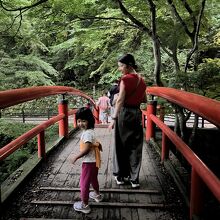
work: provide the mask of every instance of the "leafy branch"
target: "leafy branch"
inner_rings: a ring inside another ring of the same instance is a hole
[[[160,43],[159,38],[157,34],[156,27],[156,6],[153,1],[154,0],[147,0],[148,3],[150,7],[151,19],[151,27],[149,28],[146,26],[132,15],[126,8],[123,4],[122,1],[123,0],[116,0],[116,1],[118,4],[120,9],[124,15],[130,19],[133,23],[137,25],[139,29],[147,33],[152,40],[153,46],[154,56],[154,60],[155,64],[154,69],[155,81],[156,85],[163,86],[163,83],[161,82],[160,75],[161,62],[160,47]]]
[[[205,6],[205,4],[206,0],[202,0],[201,5],[201,6],[197,20],[196,17],[195,18],[194,13],[186,1],[187,0],[181,0],[186,10],[190,15],[193,20],[193,25],[194,27],[191,33],[187,25],[182,18],[178,12],[173,1],[174,0],[167,0],[167,1],[171,8],[177,19],[181,24],[185,32],[189,37],[191,40],[192,44],[192,48],[188,54],[187,57],[184,71],[186,72],[189,65],[189,62],[192,56],[198,49],[198,37],[200,29],[201,21]]]
[[[151,35],[151,30],[148,28],[142,23],[138,20],[130,13],[128,11],[122,3],[122,1],[120,0],[116,0],[118,3],[119,7],[123,14],[129,18],[133,23],[137,25],[138,28],[146,32],[150,35]]]
[[[28,10],[29,9],[37,6],[48,1],[49,0],[40,0],[37,2],[31,5],[27,6],[20,7],[12,9],[13,8],[10,9],[4,6],[4,4],[2,0],[0,0],[0,4],[3,9],[7,11],[20,11],[20,12],[27,9]]]
[[[196,27],[196,19],[194,15],[194,13],[190,6],[187,2],[186,0],[181,0],[186,10],[187,10],[191,17],[194,24],[194,27]]]
[[[201,22],[202,17],[205,5],[206,0],[203,0],[201,6],[200,11],[198,16],[198,20],[196,25],[194,37],[193,44],[194,42],[193,47],[189,53],[187,57],[187,58],[185,66],[185,73],[187,70],[187,68],[190,60],[193,54],[198,48],[198,41],[199,33]]]
[[[121,21],[129,25],[130,26],[137,28],[137,26],[132,24],[133,23],[128,22],[126,19],[114,17],[107,17],[95,16],[91,16],[81,17],[77,15],[75,15],[72,20],[73,20],[77,19],[82,21],[85,20],[112,20]]]

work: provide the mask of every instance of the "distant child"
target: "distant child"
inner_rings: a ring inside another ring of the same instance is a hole
[[[81,201],[75,202],[73,208],[78,211],[88,214],[91,210],[91,209],[88,203],[89,197],[99,203],[102,199],[102,196],[99,191],[98,174],[98,170],[100,166],[101,161],[100,154],[101,148],[101,144],[95,140],[94,126],[95,122],[92,112],[89,108],[85,107],[79,109],[76,113],[76,118],[77,124],[83,131],[81,135],[80,144],[80,153],[72,158],[73,165],[79,158],[83,158],[82,163],[82,172],[80,177],[80,181]],[[89,192],[90,184],[91,184],[94,190],[95,191]]]
[[[107,95],[108,94],[104,92],[101,97],[100,96],[97,102],[97,106],[99,107],[99,113],[100,111],[99,117],[101,121],[102,124],[107,124],[108,122],[108,116],[110,108],[110,100]]]

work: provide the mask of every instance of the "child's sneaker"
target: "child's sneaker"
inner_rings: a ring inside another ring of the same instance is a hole
[[[101,202],[102,200],[103,199],[101,194],[97,194],[94,192],[90,192],[89,194],[89,198],[90,198],[96,201],[97,202]]]
[[[74,210],[87,214],[91,212],[91,209],[89,205],[85,205],[82,201],[78,201],[80,202],[75,202],[73,206]]]

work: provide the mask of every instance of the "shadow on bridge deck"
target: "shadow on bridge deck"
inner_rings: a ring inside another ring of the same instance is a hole
[[[73,134],[65,143],[54,150],[49,156],[47,161],[40,165],[26,182],[21,190],[16,193],[11,200],[9,200],[4,209],[2,219],[82,219],[95,219],[116,220],[120,219],[129,220],[157,220],[165,220],[188,219],[188,215],[181,198],[170,177],[165,172],[156,153],[144,142],[142,165],[140,175],[140,189],[131,189],[131,185],[119,186],[117,185],[112,174],[112,156],[113,134],[106,128],[95,128],[96,136],[101,142],[103,146],[102,159],[102,165],[99,171],[99,176],[100,190],[104,196],[103,202],[97,203],[91,202],[92,212],[87,215],[75,212],[72,207],[73,201],[80,200],[79,185],[79,181],[81,169],[81,163],[80,159],[75,165],[70,164],[69,157],[79,150],[80,131]]]

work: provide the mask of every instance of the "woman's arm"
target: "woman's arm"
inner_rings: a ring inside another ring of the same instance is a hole
[[[118,114],[120,110],[124,103],[126,93],[125,90],[125,86],[123,80],[120,82],[120,88],[118,97],[116,101],[115,110],[112,118],[114,119],[118,117]]]

